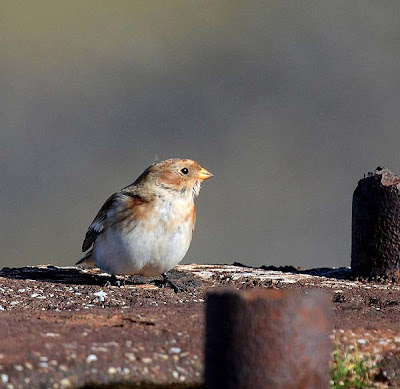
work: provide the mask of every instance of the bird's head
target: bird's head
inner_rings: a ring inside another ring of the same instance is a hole
[[[142,185],[144,180],[148,183],[155,186],[155,190],[178,192],[183,195],[187,194],[187,195],[191,194],[196,197],[199,194],[201,182],[214,176],[212,174],[195,161],[188,159],[182,159],[174,158],[155,163],[146,170],[138,180]]]

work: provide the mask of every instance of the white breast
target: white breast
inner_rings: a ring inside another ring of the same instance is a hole
[[[170,270],[182,260],[188,250],[192,236],[192,218],[188,216],[194,206],[193,200],[185,197],[171,202],[160,201],[152,211],[151,217],[143,221],[136,221],[133,228],[122,230],[117,225],[107,228],[97,238],[94,248],[94,257],[98,266],[103,270],[111,274],[138,274],[146,276],[155,276]]]

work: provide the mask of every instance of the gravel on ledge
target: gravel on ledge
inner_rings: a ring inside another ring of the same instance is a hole
[[[202,384],[203,366],[204,303],[207,289],[219,286],[228,286],[238,288],[291,288],[306,293],[313,288],[324,288],[331,294],[335,309],[332,339],[342,346],[358,344],[359,353],[371,353],[378,359],[387,352],[400,347],[400,285],[362,282],[351,280],[349,268],[300,271],[291,267],[278,268],[272,267],[258,268],[228,265],[178,265],[171,273],[171,279],[184,288],[184,292],[176,294],[172,289],[155,287],[142,277],[118,277],[126,283],[121,287],[103,285],[109,280],[109,276],[95,269],[91,270],[71,267],[42,266],[18,268],[4,268],[0,272],[0,387],[11,388],[121,388],[125,387],[166,388],[200,388]]]

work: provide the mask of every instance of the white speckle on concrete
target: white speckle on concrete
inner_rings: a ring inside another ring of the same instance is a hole
[[[169,353],[173,353],[178,354],[181,352],[181,349],[178,347],[171,347],[169,351],[171,352]]]
[[[1,381],[4,385],[5,384],[9,382],[8,381],[9,378],[7,374],[2,374],[0,375]]]
[[[97,356],[95,354],[92,354],[88,355],[88,356],[86,360],[86,363],[90,364],[88,363],[90,363],[98,360]]]
[[[107,293],[106,293],[102,290],[99,291],[92,294],[97,297],[97,301],[101,302],[105,301],[105,297],[107,296]]]
[[[67,378],[65,378],[60,381],[60,387],[64,389],[67,388],[71,387],[72,385],[71,381]]]
[[[136,357],[133,353],[125,353],[125,356],[130,360],[128,361],[132,362],[136,361],[137,358]]]

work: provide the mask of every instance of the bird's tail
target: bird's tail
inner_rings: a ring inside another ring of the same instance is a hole
[[[91,250],[87,252],[84,257],[77,262],[76,265],[79,265],[83,267],[96,267],[96,263],[92,254],[92,251],[94,250]]]

